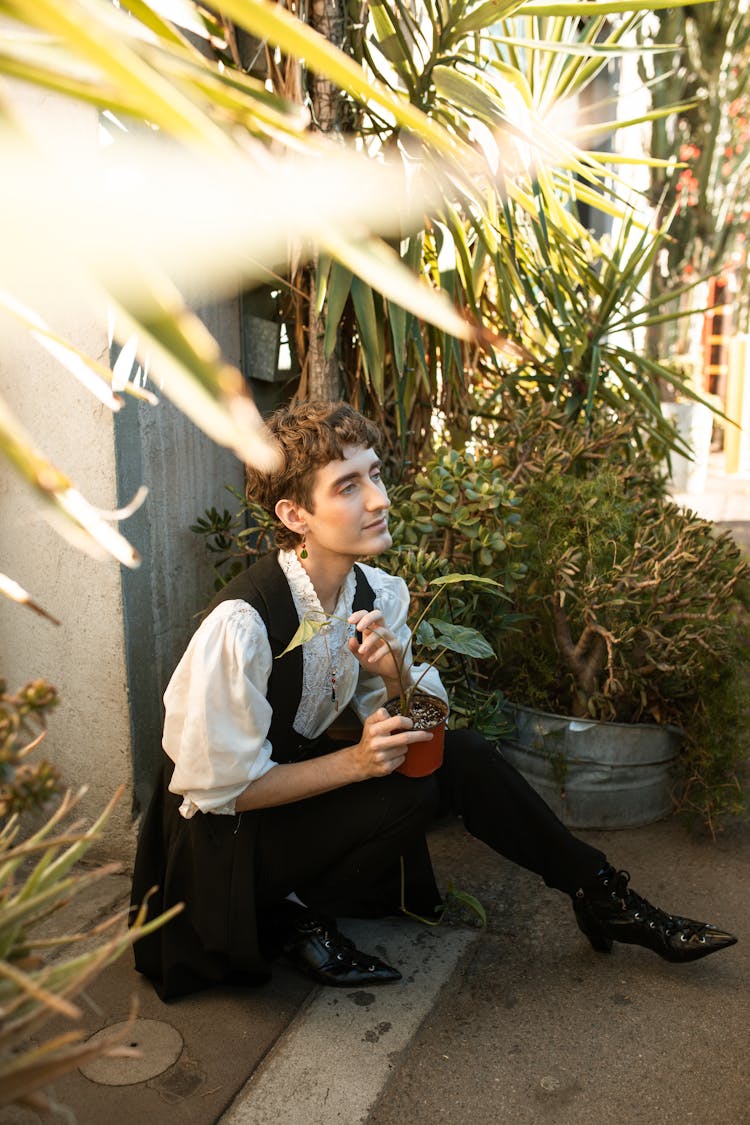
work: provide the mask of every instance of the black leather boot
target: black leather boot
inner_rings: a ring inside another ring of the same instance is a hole
[[[352,941],[340,933],[332,919],[322,917],[305,910],[297,912],[282,941],[282,949],[287,959],[296,967],[322,984],[344,987],[390,983],[401,979],[401,973],[377,957],[357,950]]]
[[[651,904],[629,888],[629,873],[608,867],[599,875],[591,888],[578,890],[572,899],[578,925],[596,951],[610,952],[614,941],[644,946],[670,962],[685,962],[699,959],[736,943],[737,937],[710,924],[669,914]]]

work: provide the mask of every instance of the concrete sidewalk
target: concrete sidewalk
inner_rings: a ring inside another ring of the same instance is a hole
[[[744,1125],[749,1121],[747,1076],[750,1063],[750,1002],[746,991],[750,968],[750,827],[735,826],[715,844],[672,819],[634,831],[581,834],[633,873],[633,885],[657,903],[695,917],[710,917],[738,933],[741,944],[697,964],[672,967],[644,949],[617,946],[612,956],[594,954],[576,928],[568,901],[468,836],[458,822],[434,831],[430,842],[442,886],[450,882],[480,897],[490,916],[486,931],[464,926],[429,928],[404,918],[346,925],[362,946],[394,960],[404,971],[403,983],[371,991],[319,989],[280,965],[270,986],[258,990],[224,989],[163,1006],[124,958],[91,986],[85,1022],[90,1034],[127,1019],[133,994],[140,1008],[130,1039],[141,1048],[142,1059],[101,1061],[56,1083],[54,1093],[63,1110],[51,1119],[29,1110],[0,1110],[2,1125],[38,1125],[73,1114],[78,1125],[133,1125],[160,1120],[201,1125],[336,1125],[456,1122],[574,1125],[709,1122]]]
[[[458,877],[468,884],[490,909],[491,925],[459,966],[367,1118],[369,1125],[402,1125],[404,1121],[520,1125],[600,1125],[604,1123],[682,1125],[686,1122],[746,1125],[750,1120],[750,1002],[747,985],[750,969],[750,848],[750,829],[737,827],[715,845],[706,839],[689,836],[682,825],[669,821],[632,831],[580,834],[606,851],[615,864],[632,870],[634,887],[668,909],[715,920],[738,934],[740,944],[698,963],[673,966],[642,949],[617,945],[612,955],[595,954],[572,925],[568,901],[545,890],[533,876],[507,866],[498,882],[495,863],[477,850]]]
[[[750,914],[747,902],[750,830],[736,829],[714,846],[706,837],[687,835],[683,825],[671,821],[630,832],[583,834],[619,864],[632,867],[635,886],[670,908],[704,918],[708,913],[737,930],[742,944],[701,963],[673,967],[643,949],[620,947],[610,956],[593,953],[574,925],[569,901],[545,888],[537,878],[497,858],[455,824],[432,837],[431,845],[441,876],[480,896],[491,917],[487,931],[468,934],[447,984],[435,980],[433,1005],[404,1048],[395,1032],[401,1001],[414,982],[370,996],[367,1009],[340,1011],[340,1002],[324,989],[299,1016],[220,1121],[222,1125],[367,1123],[379,1125],[450,1123],[596,1125],[615,1120],[625,1125],[703,1123],[718,1119],[729,1125],[745,1125],[750,1119],[746,1073],[750,1057],[750,1010],[745,985],[748,978]],[[425,935],[425,940],[451,943],[456,930]],[[385,1072],[380,1046],[389,1040],[392,1054]]]

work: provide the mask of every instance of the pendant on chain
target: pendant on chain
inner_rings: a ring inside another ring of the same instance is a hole
[[[330,698],[335,707],[337,714],[339,709],[336,691],[336,671],[335,666],[331,658],[326,632],[322,631],[329,667],[329,672],[331,687],[331,694]]]

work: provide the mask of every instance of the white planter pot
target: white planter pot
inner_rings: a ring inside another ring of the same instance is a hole
[[[524,775],[567,827],[609,829],[633,827],[651,823],[665,817],[673,808],[674,766],[681,739],[678,728],[664,725],[607,723],[556,715],[516,705],[511,711],[516,727],[516,736],[502,745],[503,755]]]

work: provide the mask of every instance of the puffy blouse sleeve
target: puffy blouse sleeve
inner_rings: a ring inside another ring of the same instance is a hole
[[[272,655],[265,628],[257,612],[244,601],[229,600],[215,608],[196,631],[165,692],[164,749],[175,764],[170,790],[184,797],[180,812],[189,819],[196,811],[233,814],[235,800],[251,782],[266,774],[275,764],[271,759],[272,749],[267,737],[273,713],[265,695],[272,664]]]
[[[404,666],[409,669],[412,658],[410,630],[407,623],[410,601],[408,588],[403,579],[390,575],[383,570],[360,564],[375,594],[374,608],[380,609],[386,624],[395,634],[401,646],[406,651]],[[386,691],[381,677],[360,670],[358,682],[351,704],[355,712],[362,722],[386,702]],[[419,684],[420,690],[448,702],[447,694],[436,669],[430,667],[425,673],[426,664],[417,664],[411,670],[412,681],[417,680],[425,672]]]

